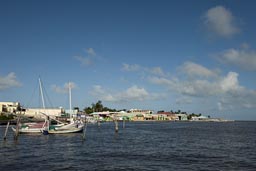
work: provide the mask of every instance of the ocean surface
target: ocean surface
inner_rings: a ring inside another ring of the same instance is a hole
[[[87,126],[85,140],[83,140],[81,133],[57,135],[20,135],[16,142],[13,137],[13,132],[9,128],[7,140],[3,141],[5,126],[0,126],[0,170],[7,171],[56,171],[77,170],[81,171],[100,170],[118,170],[116,171],[141,170],[149,171],[158,170],[164,171],[177,170],[186,170],[190,171],[209,170],[215,171],[220,170],[227,171],[231,170],[252,171],[256,171],[256,122],[226,122],[222,123],[216,122],[126,122],[124,129],[122,122],[119,122],[119,130],[116,134],[114,122],[102,123],[99,128],[97,124]]]

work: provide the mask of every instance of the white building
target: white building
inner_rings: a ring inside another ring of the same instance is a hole
[[[20,107],[20,103],[18,102],[0,102],[0,113],[5,112],[11,113],[15,113]]]
[[[155,112],[153,110],[149,110],[137,109],[131,109],[127,112],[129,113],[133,113],[144,114],[151,114]]]
[[[209,120],[209,118],[205,116],[194,116],[190,119],[193,121],[205,121]]]
[[[63,114],[63,109],[61,108],[45,108],[47,109],[39,108],[27,108],[25,112],[25,116],[30,117],[40,118],[44,118],[45,117],[44,113],[45,114],[49,116],[55,117],[57,116],[61,116],[62,112]]]

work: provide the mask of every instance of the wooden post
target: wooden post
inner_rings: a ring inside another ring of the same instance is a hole
[[[82,137],[84,141],[86,137],[86,130],[87,126],[87,122],[86,119],[84,125],[83,130],[83,134]]]
[[[4,140],[6,140],[6,138],[9,126],[10,122],[11,121],[8,121],[5,132],[4,136]]]
[[[123,128],[125,128],[125,118],[123,118]]]
[[[19,131],[19,127],[21,116],[21,112],[18,116],[16,126],[16,131],[14,137],[15,140],[18,140]]]
[[[115,132],[118,133],[118,122],[116,118],[115,119],[114,123],[115,121]]]
[[[99,129],[100,126],[100,122],[98,118],[97,123]]]
[[[43,129],[43,135],[48,135],[49,134],[50,122],[51,124],[50,117],[48,116],[44,116],[46,117],[46,121],[45,125]]]

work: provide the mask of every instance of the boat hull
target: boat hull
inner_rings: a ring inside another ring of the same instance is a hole
[[[42,133],[43,129],[44,128],[31,128],[25,129],[27,128],[21,128],[20,130],[19,128],[19,133],[25,134],[36,133]],[[16,131],[16,129],[12,127],[12,129],[15,133]]]
[[[74,129],[60,130],[50,130],[49,129],[48,134],[61,134],[74,133],[78,133],[83,131],[83,128],[78,128],[80,129]]]
[[[85,124],[79,124],[74,123],[70,124],[58,127],[50,128],[52,129],[47,130],[48,134],[59,134],[74,133],[78,133],[83,131],[84,125]]]

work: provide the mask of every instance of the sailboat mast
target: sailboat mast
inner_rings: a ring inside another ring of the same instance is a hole
[[[44,110],[45,108],[45,106],[43,93],[42,89],[41,80],[39,76],[39,84],[41,97],[43,106]]]
[[[71,115],[71,83],[69,81],[69,87],[68,85],[69,89],[69,101],[70,115],[70,120],[72,118]]]

